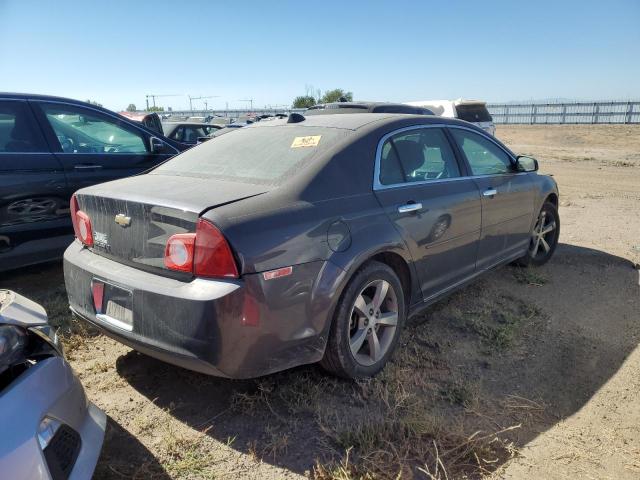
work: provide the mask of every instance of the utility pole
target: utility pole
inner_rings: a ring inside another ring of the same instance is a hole
[[[146,106],[147,112],[149,109],[149,98],[151,98],[152,99],[153,107],[156,107],[156,103],[155,101],[156,97],[162,97],[181,96],[177,94],[164,94],[160,95],[156,94],[147,94],[149,95],[145,95],[146,99]]]
[[[212,98],[219,98],[219,96],[203,96],[193,97],[189,95],[188,95],[190,107],[190,111],[193,112],[192,100],[196,100]],[[204,102],[205,104],[206,106],[206,102]]]
[[[247,99],[241,99],[237,101],[248,102],[250,103],[250,111],[253,111],[253,99],[251,98]]]

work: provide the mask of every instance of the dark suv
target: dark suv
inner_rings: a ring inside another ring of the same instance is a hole
[[[432,111],[426,108],[397,103],[381,102],[356,102],[341,101],[323,104],[318,104],[311,107],[304,112],[305,116],[311,115],[328,114],[365,113],[393,113],[421,115],[433,115]]]
[[[182,145],[104,108],[74,100],[48,96],[0,93],[0,271],[59,258],[73,238],[73,230],[69,214],[69,200],[73,192],[87,186],[129,176],[146,171],[186,148]]]

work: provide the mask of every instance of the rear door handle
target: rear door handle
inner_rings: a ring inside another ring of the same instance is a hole
[[[498,193],[496,189],[492,188],[489,188],[483,192],[483,196],[488,196],[486,197],[494,196]]]
[[[401,213],[406,213],[416,211],[422,209],[422,204],[420,203],[408,203],[406,204],[398,207],[398,212]]]
[[[74,168],[76,170],[93,170],[102,169],[103,167],[102,165],[92,164],[78,164],[80,165],[75,165]]]

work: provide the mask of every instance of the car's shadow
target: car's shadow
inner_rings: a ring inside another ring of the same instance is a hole
[[[414,347],[427,349],[437,344],[436,361],[450,364],[447,375],[475,378],[481,385],[482,395],[494,400],[511,396],[535,400],[546,411],[528,428],[521,429],[514,438],[517,446],[522,446],[555,423],[575,413],[615,374],[637,343],[630,331],[639,327],[633,322],[638,310],[638,273],[628,260],[592,249],[561,244],[551,262],[533,273],[526,271],[523,278],[514,267],[505,267],[490,274],[476,286],[467,287],[450,300],[434,306],[421,320],[410,324],[416,334],[430,339]],[[300,473],[310,469],[316,459],[327,458],[327,436],[319,427],[317,416],[302,409],[292,409],[290,405],[315,401],[306,395],[324,395],[322,401],[339,415],[343,409],[354,404],[354,399],[335,393],[351,391],[349,382],[331,379],[316,366],[302,367],[257,380],[237,381],[211,377],[187,371],[132,351],[117,359],[117,370],[134,388],[185,424],[225,443],[234,438],[232,447],[244,453],[258,454],[266,462]],[[449,321],[450,309],[463,304],[466,309],[475,302],[487,301],[482,296],[495,294],[535,306],[542,314],[536,325],[529,328],[525,325],[518,347],[482,354],[462,355],[456,348],[457,341],[486,350],[486,346]],[[474,405],[477,415],[501,415],[494,402],[479,402]],[[325,394],[316,385],[332,385],[330,394]],[[434,389],[441,388],[440,377],[433,376]],[[430,375],[429,367],[424,366],[421,375]],[[285,439],[283,448],[278,448],[278,439]],[[491,412],[482,410],[491,403]]]
[[[93,476],[93,480],[120,478],[137,478],[144,479],[151,478],[159,480],[167,480],[171,478],[150,451],[131,434],[109,416],[103,444],[109,448],[103,448]]]

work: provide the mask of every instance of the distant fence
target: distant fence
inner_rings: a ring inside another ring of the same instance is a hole
[[[640,123],[640,101],[600,101],[598,102],[547,103],[506,103],[502,104],[494,103],[486,104],[496,124],[635,124]]]
[[[488,103],[487,107],[496,124],[640,124],[640,100],[636,101],[608,101],[586,102],[551,103],[534,102],[528,103]],[[174,117],[206,117],[213,114],[230,120],[249,115],[254,115],[299,112],[304,112],[304,109],[281,109],[263,108],[245,109],[226,109],[190,110],[157,112],[164,115],[170,114]]]

